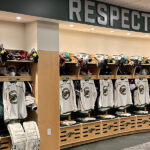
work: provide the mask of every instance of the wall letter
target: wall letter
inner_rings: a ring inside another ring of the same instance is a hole
[[[91,23],[95,23],[95,19],[89,18],[89,14],[92,14],[90,15],[94,14],[94,10],[89,9],[89,6],[95,6],[95,2],[90,1],[86,0],[85,1],[85,22]]]
[[[80,17],[81,7],[81,1],[79,0],[69,0],[69,18],[70,20],[74,20],[74,13],[76,15],[77,19],[77,21],[81,21],[81,15]],[[78,4],[77,5],[77,7],[74,7],[74,3]]]
[[[100,2],[97,6],[97,10],[98,14],[102,17],[98,17],[97,20],[99,24],[103,25],[107,25],[108,18],[107,17],[107,13],[104,12],[107,12],[107,5],[103,4],[100,4]],[[102,20],[102,18],[103,18],[103,19]]]
[[[130,27],[130,25],[126,24],[125,25],[125,21],[129,21],[129,17],[128,17],[124,15],[129,14],[129,10],[125,9],[122,9],[122,28],[129,29]]]
[[[140,19],[140,15],[139,12],[135,11],[132,11],[132,28],[135,30],[139,30],[140,28],[140,23],[137,23],[137,26],[135,23],[135,17],[136,15],[138,19]]]
[[[148,14],[142,13],[142,15],[144,18],[144,26],[145,26],[144,30],[147,31],[148,31],[148,19],[150,16],[150,14]]]
[[[119,9],[117,7],[111,6],[110,7],[110,25],[113,26],[114,26],[114,20],[119,20]],[[114,14],[115,11],[116,14]]]

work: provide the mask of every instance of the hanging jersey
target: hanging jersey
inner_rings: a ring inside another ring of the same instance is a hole
[[[94,82],[94,80],[86,80],[88,81],[84,80],[81,80],[81,84],[80,97],[81,97],[80,100],[80,104],[79,102],[80,106],[80,108],[82,111],[91,110],[89,109],[94,109],[95,103],[97,97],[97,93],[96,88]]]
[[[122,79],[117,79],[115,83],[115,96],[114,103],[115,107],[122,107],[127,106],[132,104],[132,101],[130,88],[128,79],[120,80]]]
[[[113,95],[113,87],[112,80],[108,79],[109,80],[100,80],[100,91],[99,104],[99,108],[104,108],[113,107],[114,106]]]
[[[74,88],[73,81],[69,80],[67,81],[60,81],[60,113],[62,114],[70,112],[75,111],[77,110],[76,99],[75,92]]]
[[[137,79],[135,79],[135,83],[137,88],[138,89],[134,91],[134,104],[137,106],[148,104],[150,103],[149,92],[148,80],[146,79],[141,79],[143,80]]]
[[[27,117],[27,113],[25,99],[25,86],[24,82],[18,82],[14,83],[8,82],[4,82],[3,89],[3,97],[4,113],[4,120],[7,121],[17,119],[23,119]]]

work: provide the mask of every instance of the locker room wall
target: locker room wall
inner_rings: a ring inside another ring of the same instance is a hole
[[[35,22],[30,22],[32,23],[28,23],[24,24],[25,28],[24,31],[25,29],[25,49],[27,50],[31,50],[32,48],[36,48],[37,50],[37,23]]]
[[[11,22],[1,21],[0,21],[0,44],[3,43],[5,48],[8,49],[25,49],[25,35],[24,37],[25,33],[25,28],[24,24],[20,23]]]
[[[5,48],[7,49],[22,50],[29,50],[33,48],[37,48],[37,23],[35,22],[24,23],[14,22],[0,21],[0,44],[3,43]]]
[[[150,39],[142,38],[133,38],[128,36],[126,37],[122,37],[109,35],[105,35],[92,33],[77,31],[68,30],[64,29],[60,29],[60,51],[66,51],[74,53],[79,52],[95,54],[96,53],[113,55],[114,54],[120,54],[122,53],[128,56],[137,55],[142,56],[146,56],[150,55],[150,50],[149,52],[150,46]]]

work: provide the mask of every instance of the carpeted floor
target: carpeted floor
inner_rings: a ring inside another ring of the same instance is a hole
[[[66,149],[67,150],[150,150],[150,133],[139,133],[141,134],[136,134],[125,136],[114,138],[107,140],[105,140],[93,143],[80,146],[72,148]]]

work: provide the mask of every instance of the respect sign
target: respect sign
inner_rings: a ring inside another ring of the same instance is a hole
[[[103,26],[113,28],[129,30],[137,31],[142,32],[150,32],[150,13],[147,13],[120,7],[103,3],[98,0],[93,1],[91,0],[69,0],[69,20],[81,23],[89,24],[99,26]]]

